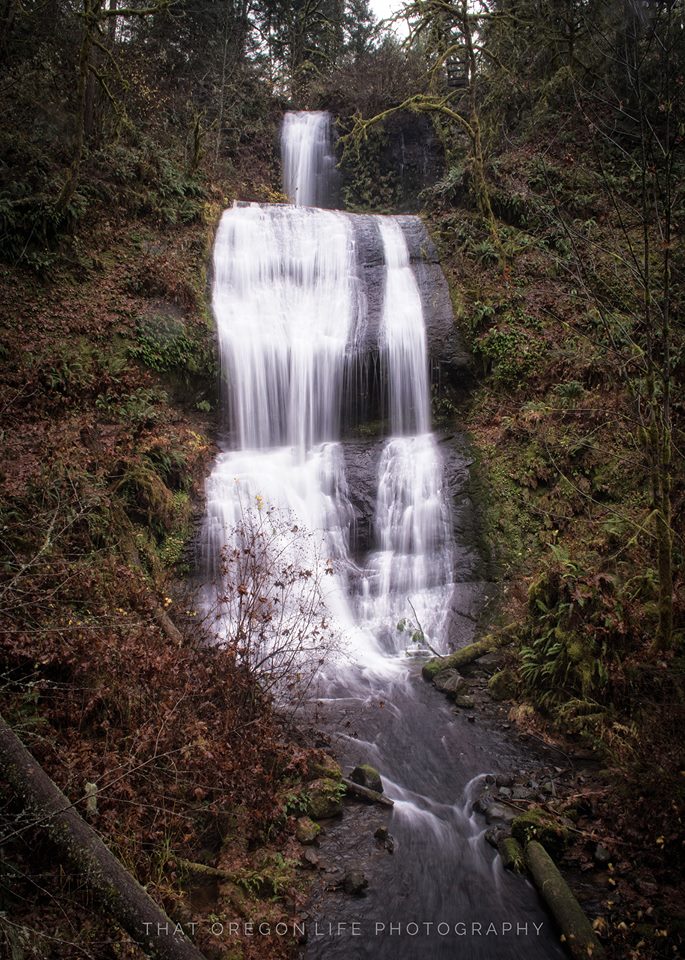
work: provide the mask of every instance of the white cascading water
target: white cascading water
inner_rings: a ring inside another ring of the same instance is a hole
[[[350,556],[351,509],[340,442],[345,365],[358,349],[366,318],[355,248],[355,215],[300,206],[302,198],[312,199],[319,188],[328,140],[328,114],[286,114],[283,130],[285,181],[299,205],[238,204],[224,213],[215,242],[213,304],[217,324],[223,387],[231,425],[229,449],[221,453],[207,482],[207,509],[203,542],[206,566],[218,576],[220,555],[255,504],[275,508],[309,532],[334,563],[335,574],[325,582],[326,603],[347,658],[369,669],[392,671],[392,656],[408,643],[395,629],[398,618],[416,616],[434,644],[442,644],[451,581],[449,515],[442,489],[442,464],[430,427],[428,368],[422,307],[404,236],[398,220],[377,217],[386,267],[384,301],[379,345],[389,404],[391,437],[380,450],[374,531],[376,547],[366,561],[356,562]],[[217,591],[206,591],[207,604],[216,601]]]
[[[382,631],[394,650],[407,641],[393,629],[399,619],[407,617],[439,646],[444,637],[452,583],[450,515],[443,487],[443,463],[430,427],[431,421],[425,325],[420,294],[410,262],[407,243],[398,220],[379,217],[386,271],[380,344],[383,373],[387,386],[391,438],[383,448],[379,468],[374,531],[378,549],[370,557],[363,589],[362,614],[376,632]]]
[[[291,202],[298,206],[325,207],[330,205],[330,194],[336,161],[331,148],[331,138],[330,115],[325,112],[310,112],[300,111],[287,113],[284,118],[281,143],[284,190]]]

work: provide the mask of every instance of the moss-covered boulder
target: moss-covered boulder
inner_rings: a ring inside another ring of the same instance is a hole
[[[351,773],[350,778],[353,782],[377,793],[383,793],[383,787],[381,777],[378,771],[372,766],[368,764],[362,764],[355,767]]]
[[[325,778],[341,781],[343,774],[341,768],[334,758],[321,750],[308,759],[307,768],[307,779],[314,780]]]
[[[309,845],[315,843],[322,828],[308,816],[298,818],[295,832],[296,838],[302,845]]]
[[[315,820],[331,818],[340,815],[342,811],[342,799],[345,789],[339,780],[328,777],[323,777],[311,782],[308,786],[307,791],[309,798],[309,810],[311,818]]]
[[[436,688],[447,696],[451,698],[455,697],[466,685],[466,681],[456,669],[452,668],[448,668],[438,672],[433,679],[433,683]]]
[[[560,857],[568,846],[570,838],[568,828],[540,808],[533,807],[513,820],[511,827],[512,836],[525,848],[528,843],[535,840],[542,844],[553,857]]]
[[[492,676],[488,683],[488,692],[492,699],[496,701],[502,701],[511,699],[515,696],[516,688],[515,678],[513,673],[510,669],[506,668],[499,671]]]

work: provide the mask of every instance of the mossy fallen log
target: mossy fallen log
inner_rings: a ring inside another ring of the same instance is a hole
[[[347,789],[348,793],[381,805],[388,807],[394,807],[393,800],[374,790],[372,790],[347,778],[342,778],[342,782]]]
[[[517,840],[512,837],[505,837],[498,843],[498,849],[505,869],[518,873],[526,873],[526,866],[523,848]]]
[[[422,676],[427,681],[432,681],[437,674],[448,669],[454,669],[458,670],[497,648],[508,641],[489,635],[480,640],[468,645],[447,656],[432,658],[425,663],[422,668]]]
[[[34,823],[21,828],[21,833],[30,828],[41,831],[48,837],[63,860],[69,863],[82,879],[103,912],[116,921],[149,956],[163,960],[203,960],[203,956],[184,934],[180,926],[169,918],[137,881],[121,864],[25,747],[9,725],[0,716],[0,761],[5,773],[3,788],[20,801]]]
[[[531,841],[525,848],[525,859],[529,870],[542,896],[558,924],[564,937],[565,943],[574,960],[603,960],[605,952],[596,935],[589,920],[544,847],[538,841]]]

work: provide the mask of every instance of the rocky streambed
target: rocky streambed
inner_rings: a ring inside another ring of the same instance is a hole
[[[500,652],[492,652],[465,666],[435,683],[423,680],[418,662],[380,699],[377,695],[337,696],[318,700],[315,721],[348,776],[356,765],[370,764],[380,771],[384,795],[394,798],[390,808],[349,793],[341,803],[341,815],[320,819],[316,838],[307,838],[300,865],[312,877],[312,891],[306,914],[305,958],[371,956],[500,958],[564,956],[559,926],[539,896],[521,854],[528,841],[539,840],[557,861],[575,850],[575,866],[568,870],[576,893],[590,917],[597,913],[608,886],[614,853],[577,826],[578,818],[587,814],[598,779],[596,765],[587,752],[545,743],[535,734],[510,718],[512,703]],[[578,870],[578,848],[591,866]],[[402,735],[418,728],[422,737]]]

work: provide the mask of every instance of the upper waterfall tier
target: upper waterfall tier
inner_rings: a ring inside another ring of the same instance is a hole
[[[284,191],[293,204],[298,206],[331,207],[336,162],[332,147],[331,118],[327,112],[302,112],[286,112],[281,133],[282,162]]]
[[[224,213],[215,243],[213,301],[234,443],[241,449],[263,449],[286,444],[306,451],[312,444],[339,438],[344,427],[366,420],[388,419],[388,432],[401,436],[430,430],[429,372],[462,370],[467,360],[457,345],[449,296],[434,249],[418,217],[387,218],[281,205],[239,204]],[[414,319],[422,306],[425,324],[417,324]]]
[[[279,206],[236,206],[224,214],[217,236],[214,255],[215,272],[213,305],[217,321],[221,361],[230,390],[230,411],[240,449],[263,449],[282,445],[295,446],[304,451],[314,443],[338,438],[340,426],[340,402],[346,355],[355,338],[360,310],[352,222],[344,213]]]

